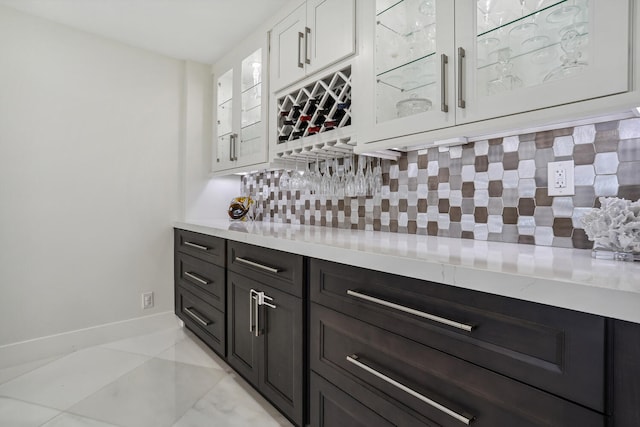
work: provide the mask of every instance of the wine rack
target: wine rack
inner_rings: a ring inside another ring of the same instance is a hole
[[[303,138],[328,133],[335,130],[351,126],[351,67],[347,67],[277,99],[278,118],[277,133],[277,144],[280,145]]]

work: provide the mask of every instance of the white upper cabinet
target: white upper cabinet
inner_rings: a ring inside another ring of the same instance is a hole
[[[458,78],[462,81],[457,90],[457,97],[467,105],[456,109],[456,123],[464,123],[548,107],[627,91],[629,87],[629,0],[552,0],[477,0],[477,7],[456,8],[456,47],[465,49],[465,57],[458,60]]]
[[[215,82],[214,106],[216,117],[214,124],[214,147],[213,172],[237,170],[266,162],[268,153],[267,124],[267,88],[263,81],[265,74],[264,65],[267,59],[266,37],[262,46],[252,46],[252,51],[239,50],[222,62],[215,65],[213,69]]]
[[[272,29],[271,34],[271,88],[276,91],[348,56],[355,52],[355,0],[309,0],[300,6]]]
[[[363,112],[359,120],[359,144],[384,140],[562,105],[629,91],[630,0],[454,0],[376,0],[362,5],[359,23],[361,50],[354,76],[355,110]]]

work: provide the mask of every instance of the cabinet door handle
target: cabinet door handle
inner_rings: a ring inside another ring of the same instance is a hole
[[[347,294],[371,302],[417,316],[439,323],[469,332],[473,330],[476,326],[462,323],[451,320],[431,314],[417,310],[391,302],[374,297],[351,290],[347,290]]]
[[[447,98],[446,75],[448,60],[447,54],[441,54],[441,111],[446,113],[449,109],[448,110]]]
[[[233,135],[232,133],[229,137],[229,160],[232,161],[234,160],[233,155]]]
[[[209,247],[186,241],[185,240],[183,244],[186,246],[192,247],[200,250],[207,251],[210,249]]]
[[[305,34],[301,32],[298,32],[298,68],[304,68],[304,63],[302,62],[301,53],[302,48],[301,47],[301,43],[305,38]]]
[[[190,272],[184,272],[184,275],[189,278],[203,285],[209,285],[211,282],[200,277]]]
[[[199,323],[204,326],[209,326],[212,322],[205,318],[204,318],[199,315],[194,311],[193,312],[193,307],[184,307],[184,312]]]
[[[454,411],[419,393],[399,382],[363,363],[359,361],[357,355],[354,354],[346,357],[347,361],[377,377],[399,389],[444,413],[467,425],[469,425],[474,419],[474,417],[469,417]]]
[[[240,257],[235,257],[235,260],[243,264],[261,269],[270,273],[276,274],[280,272],[280,269],[268,266]]]
[[[249,332],[253,333],[256,328],[254,328],[253,313],[254,315],[254,306],[253,301],[257,299],[256,298],[254,294],[258,294],[257,293],[254,289],[250,289],[249,296]]]
[[[311,30],[309,27],[305,27],[305,63],[309,65],[311,64],[311,60],[309,56],[309,50],[310,52],[309,44],[311,37]]]
[[[464,48],[458,46],[458,108],[466,108],[466,103],[464,98],[463,89],[463,69],[464,61],[466,57],[466,53]]]
[[[259,305],[264,305],[268,307],[273,309],[277,308],[276,305],[272,304],[266,301],[273,301],[273,298],[268,296],[263,293],[265,292],[260,292],[259,299]]]

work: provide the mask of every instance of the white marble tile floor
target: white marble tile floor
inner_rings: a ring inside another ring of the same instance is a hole
[[[27,427],[264,427],[292,426],[289,422],[215,354],[186,329],[173,328],[155,333],[81,350],[70,354],[0,370],[0,426]]]

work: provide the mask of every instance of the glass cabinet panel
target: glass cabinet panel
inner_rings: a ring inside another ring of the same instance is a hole
[[[233,70],[230,70],[218,78],[217,87],[217,134],[220,139],[233,131],[233,102],[232,98],[233,92]]]
[[[261,136],[260,130],[261,114],[262,74],[262,49],[258,49],[242,61],[241,68],[241,150],[251,141]]]
[[[436,45],[436,0],[377,0],[376,5],[375,50],[376,96],[376,122],[380,123],[398,118],[422,113],[431,109],[436,100],[438,87]]]
[[[589,65],[589,24],[590,20],[589,0],[501,0],[477,0],[477,88],[479,96],[492,96],[524,87],[533,87],[548,82],[571,77],[582,73]]]

